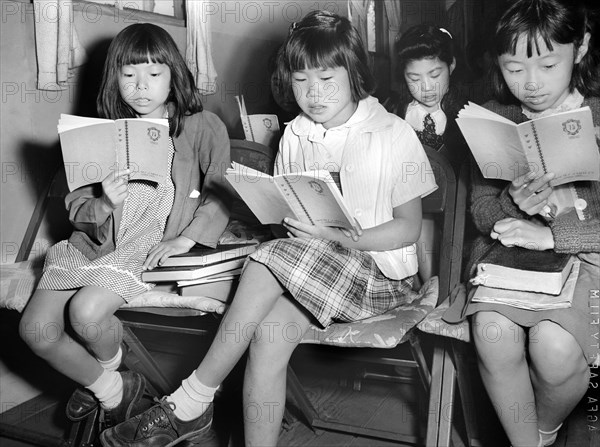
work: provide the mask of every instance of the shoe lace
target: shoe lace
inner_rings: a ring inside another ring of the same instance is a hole
[[[176,407],[174,403],[168,401],[164,398],[160,399],[154,398],[155,405],[148,410],[138,426],[138,432],[145,434],[156,426],[166,426],[168,422],[174,429],[176,426],[173,412]]]

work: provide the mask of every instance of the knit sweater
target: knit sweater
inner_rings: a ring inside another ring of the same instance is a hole
[[[519,209],[508,192],[511,183],[502,180],[484,179],[476,163],[472,163],[470,205],[471,216],[478,233],[473,245],[469,260],[464,271],[467,279],[471,277],[474,268],[493,240],[489,235],[496,221],[510,217],[520,219],[541,221],[551,228],[556,252],[575,254],[585,252],[600,252],[600,181],[585,181],[573,182],[578,196],[587,202],[587,207],[583,210],[584,220],[580,220],[574,210],[553,219],[541,220],[541,216],[530,216]],[[483,106],[519,124],[528,120],[518,105],[504,105],[492,100]],[[600,97],[585,98],[582,106],[589,106],[592,111],[594,126],[600,125]],[[600,148],[600,137],[597,142]]]

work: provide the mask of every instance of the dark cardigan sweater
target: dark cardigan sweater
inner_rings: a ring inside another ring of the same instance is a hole
[[[470,197],[470,213],[478,233],[473,245],[469,260],[464,271],[466,280],[472,276],[473,270],[481,257],[494,241],[489,235],[496,221],[509,217],[528,220],[541,219],[540,216],[530,216],[520,210],[514,202],[508,192],[510,181],[484,179],[476,163],[472,163],[471,175],[472,181]],[[584,199],[587,203],[587,208],[583,211],[585,219],[581,221],[577,216],[575,210],[559,216],[555,219],[544,221],[550,228],[553,234],[556,252],[576,254],[583,252],[600,252],[600,182],[592,181],[574,182],[578,197]],[[520,105],[503,105],[495,101],[490,101],[483,106],[517,123],[529,120],[522,112]],[[597,128],[600,124],[600,98],[596,97],[585,98],[582,106],[589,106],[592,112],[594,124]],[[600,139],[597,140],[600,148]]]
[[[200,244],[211,247],[215,247],[228,222],[229,217],[230,189],[226,184],[224,172],[230,165],[230,143],[225,125],[214,113],[204,111],[192,115],[186,116],[181,134],[173,139],[175,149],[171,174],[175,189],[174,203],[166,223],[163,240],[167,240],[182,235]],[[89,259],[94,259],[113,251],[123,209],[122,205],[108,215],[102,211],[101,202],[102,187],[97,183],[74,190],[66,196],[65,201],[74,230],[69,240],[73,244]],[[194,189],[201,194],[193,194]]]

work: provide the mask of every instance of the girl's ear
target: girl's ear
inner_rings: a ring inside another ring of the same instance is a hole
[[[453,58],[453,60],[449,67],[449,72],[451,75],[456,67],[456,58]]]
[[[577,64],[580,62],[587,53],[589,49],[589,41],[591,37],[590,33],[586,32],[582,41],[581,45],[577,48],[576,53],[576,55],[574,63]]]

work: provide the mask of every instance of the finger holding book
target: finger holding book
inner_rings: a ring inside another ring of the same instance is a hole
[[[499,241],[505,246],[509,247],[516,246],[539,251],[546,250],[554,248],[554,240],[551,231],[549,227],[540,225],[527,220],[511,218],[506,218],[500,220],[495,224],[490,236]]]
[[[192,247],[196,244],[193,240],[181,235],[175,238],[165,241],[163,241],[151,248],[145,261],[142,267],[143,270],[151,270],[165,261],[172,256],[189,252]]]
[[[130,169],[123,169],[125,170],[112,171],[102,182],[102,189],[103,193],[102,198],[104,202],[113,210],[123,203],[128,194],[128,177],[130,173]]]
[[[524,212],[531,216],[538,214],[544,210],[548,205],[548,199],[552,193],[553,189],[549,182],[554,178],[554,173],[549,173],[539,176],[534,172],[530,172],[512,181],[508,191],[516,205]]]
[[[290,237],[303,237],[308,238],[313,237],[340,242],[345,238],[350,238],[356,243],[362,233],[361,229],[353,230],[335,227],[328,227],[324,226],[307,224],[291,218],[285,218],[283,224],[287,231]]]

